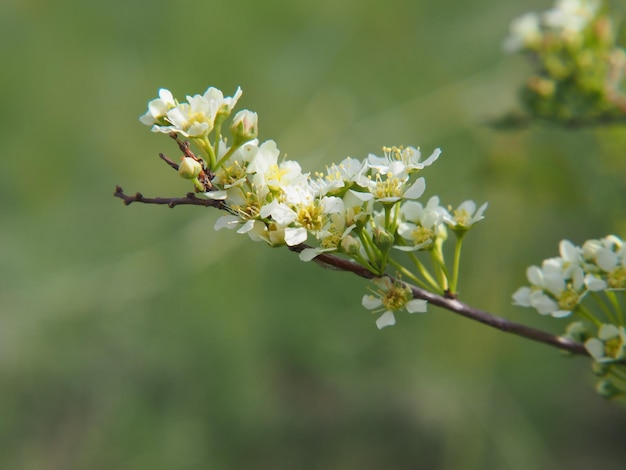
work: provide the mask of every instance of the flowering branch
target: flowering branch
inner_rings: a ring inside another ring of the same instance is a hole
[[[414,298],[425,300],[432,304],[499,330],[552,346],[577,355],[589,355],[583,344],[505,319],[468,305],[448,295],[438,295],[404,282],[411,290]],[[200,199],[193,193],[188,193],[184,198],[148,198],[139,193],[132,195],[125,194],[122,188],[117,185],[114,196],[123,200],[125,205],[129,205],[134,202],[150,204],[166,205],[171,208],[181,205],[192,205],[210,207],[227,210],[223,202],[209,199]],[[341,271],[349,272],[366,279],[372,279],[376,277],[373,273],[356,262],[331,254],[321,253],[313,261],[325,268]],[[305,243],[289,247],[290,251],[299,253],[311,247]],[[388,276],[394,282],[399,281],[392,276]]]
[[[349,272],[369,280],[368,292],[361,299],[362,306],[378,315],[376,326],[380,329],[394,325],[399,312],[426,312],[429,303],[496,329],[552,346],[572,354],[592,356],[595,373],[603,378],[598,385],[598,392],[607,398],[626,394],[626,243],[614,235],[598,240],[589,240],[580,248],[568,242],[561,242],[561,257],[544,261],[541,268],[532,265],[527,272],[530,286],[520,288],[513,296],[514,305],[534,308],[541,314],[559,318],[576,315],[582,320],[567,326],[565,335],[558,336],[499,317],[457,300],[462,245],[468,232],[483,219],[487,204],[479,205],[468,199],[455,208],[440,204],[439,196],[433,196],[424,203],[420,201],[426,189],[425,179],[420,173],[438,160],[442,150],[437,149],[424,160],[418,147],[383,147],[383,156],[370,154],[362,160],[349,157],[326,168],[326,172],[303,173],[298,162],[281,158],[275,141],[258,142],[258,115],[248,110],[239,111],[231,120],[229,140],[222,129],[241,94],[240,88],[232,97],[225,97],[220,90],[211,87],[202,95],[187,96],[182,104],[167,89],[160,89],[158,98],[149,102],[147,111],[139,121],[174,139],[182,154],[180,164],[160,153],[161,160],[193,184],[194,191],[178,198],[146,197],[139,193],[128,196],[119,185],[113,194],[128,205],[135,202],[170,206],[191,205],[217,208],[228,213],[215,222],[215,230],[229,229],[270,246],[286,246],[305,262],[314,262],[325,268]],[[589,115],[560,119],[570,125],[588,123]],[[584,298],[592,298],[599,304],[595,310],[581,305]],[[623,119],[611,113],[595,115],[601,119]],[[443,250],[451,233],[454,238],[454,247]],[[200,152],[194,154],[191,144]]]

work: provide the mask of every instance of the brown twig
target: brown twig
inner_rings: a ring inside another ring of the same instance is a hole
[[[123,200],[125,205],[129,205],[135,202],[149,204],[166,205],[171,208],[181,205],[191,205],[209,207],[213,207],[218,209],[225,210],[232,213],[232,210],[222,200],[204,199],[199,198],[193,193],[187,193],[185,197],[179,198],[170,198],[156,197],[152,198],[143,196],[142,194],[138,192],[133,195],[127,195],[120,186],[116,186],[114,197],[117,197]]]
[[[169,166],[177,171],[179,170],[179,165],[170,159],[165,155],[163,153],[159,153],[159,157],[169,165]]]
[[[499,317],[482,310],[474,308],[455,299],[435,294],[404,282],[412,291],[414,298],[425,300],[432,304],[502,331],[526,338],[535,341],[550,345],[577,355],[589,355],[584,345],[568,339],[550,334],[540,330]],[[355,262],[326,253],[322,253],[313,260],[322,266],[344,271],[351,272],[356,275],[368,279],[376,277],[371,272]],[[295,252],[300,252],[309,246],[302,244],[289,249]],[[398,281],[390,275],[391,280]]]
[[[522,324],[516,323],[470,306],[454,298],[438,295],[404,282],[412,291],[414,298],[425,300],[434,305],[499,330],[552,346],[577,355],[589,355],[583,344],[536,329]],[[194,193],[188,193],[184,198],[148,198],[139,193],[131,196],[124,193],[123,189],[117,185],[114,196],[123,200],[125,205],[129,205],[134,202],[165,205],[171,208],[181,205],[192,205],[210,207],[233,212],[223,201],[197,198]],[[377,276],[362,266],[350,260],[326,253],[321,253],[313,260],[323,267],[341,271],[349,272],[366,279],[372,279]],[[310,246],[304,244],[288,247],[291,251],[299,253]],[[392,280],[397,281],[394,277],[389,276]]]

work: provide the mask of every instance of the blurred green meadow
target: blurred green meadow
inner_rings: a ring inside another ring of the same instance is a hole
[[[511,305],[511,294],[525,282],[525,268],[557,253],[558,242],[565,237],[577,244],[612,233],[626,237],[626,127],[568,130],[537,126],[510,132],[494,131],[484,122],[515,107],[515,91],[528,70],[522,58],[503,55],[501,44],[511,19],[531,9],[546,10],[551,2],[514,0],[345,2],[110,0],[106,2],[3,0],[0,9],[2,115],[0,119],[0,383],[0,468],[9,470],[122,469],[560,469],[624,469],[626,408],[596,396],[589,362],[474,323],[433,306],[422,316],[399,315],[397,326],[378,331],[372,315],[359,305],[367,283],[359,278],[303,263],[285,249],[271,249],[231,232],[212,230],[218,211],[192,207],[125,206],[113,196],[115,185],[150,196],[182,196],[191,187],[158,159],[158,152],[179,157],[172,140],[152,133],[137,120],[161,86],[181,97],[216,86],[230,96],[239,84],[245,92],[238,105],[259,112],[261,140],[274,139],[282,152],[312,172],[349,155],[360,159],[386,145],[418,145],[426,155],[441,146],[442,158],[425,172],[427,193],[455,206],[464,200],[489,201],[487,217],[466,239],[460,287],[462,301],[510,319],[561,334],[564,323]]]

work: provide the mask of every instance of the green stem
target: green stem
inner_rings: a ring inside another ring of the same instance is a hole
[[[214,171],[216,162],[216,157],[212,147],[211,147],[210,143],[206,137],[204,138],[193,138],[194,141],[200,148],[205,154],[209,161],[209,170]]]
[[[587,308],[582,305],[578,304],[580,305],[577,305],[574,311],[580,316],[584,319],[592,323],[598,327],[602,326],[602,322],[597,319]]]
[[[396,260],[390,259],[389,262],[391,264],[398,270],[398,272],[410,279],[424,289],[430,290],[431,287],[425,282],[410,271]]]
[[[459,272],[462,241],[464,233],[458,233],[457,235],[454,252],[452,280],[450,286],[450,292],[454,294],[456,292],[458,283]]]
[[[376,261],[380,259],[380,253],[376,254],[375,251],[379,251],[375,246],[371,239],[369,237],[369,233],[365,230],[358,230],[358,235],[369,259],[368,264],[376,269],[375,274],[382,275],[380,272],[380,268],[376,262]]]
[[[623,367],[624,366],[620,367],[620,366],[616,364],[612,364],[608,371],[610,375],[611,375],[626,384],[626,372]]]
[[[192,181],[195,187],[201,192],[205,192],[206,190],[204,186],[204,185],[201,184],[197,177],[192,180]]]
[[[421,261],[419,260],[414,252],[409,252],[409,256],[412,260],[421,276],[426,280],[433,290],[443,293],[443,287],[439,285],[435,279]]]
[[[445,264],[443,256],[442,248],[440,243],[436,243],[432,250],[430,250],[432,261],[437,273],[439,277],[440,288],[444,291],[449,290],[449,278]],[[454,291],[449,291],[452,293]]]
[[[221,167],[224,163],[224,162],[228,160],[232,155],[240,146],[234,146],[233,144],[233,146],[229,148],[222,158],[216,163],[214,170],[216,170]]]
[[[625,325],[624,320],[624,314],[618,298],[616,291],[604,290],[604,293],[609,300],[612,306],[615,313],[615,324]],[[626,291],[622,291],[623,294],[626,294]]]
[[[214,127],[213,129],[215,133],[214,136],[213,152],[216,159],[219,154],[219,146],[221,138],[221,127],[227,116],[223,115],[224,114],[218,112],[214,120]],[[220,166],[218,162],[213,170],[215,170]]]
[[[362,266],[366,269],[373,274],[377,276],[379,275],[379,270],[375,268],[377,267],[371,265],[371,263],[359,254],[353,254],[355,255],[350,255],[351,258],[355,260],[358,264]]]
[[[610,307],[608,306],[606,302],[599,294],[595,292],[591,292],[591,295],[607,318],[608,322],[611,323],[616,324],[616,319],[612,312]],[[615,305],[612,306],[615,307]]]

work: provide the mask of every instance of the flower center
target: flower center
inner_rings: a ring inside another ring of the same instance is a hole
[[[607,278],[607,282],[610,288],[622,289],[626,288],[626,267],[621,266],[616,268],[608,274]]]
[[[435,234],[433,230],[422,226],[417,226],[411,233],[412,239],[415,245],[421,244],[430,240],[434,240]]]
[[[610,339],[609,339],[604,342],[604,346],[605,356],[610,357],[616,359],[619,357],[622,347],[622,343],[620,337],[615,337]]]
[[[571,288],[567,288],[559,295],[558,302],[559,308],[563,310],[572,310],[578,305],[579,301],[579,296],[577,292]]]
[[[377,199],[381,199],[391,197],[401,197],[403,185],[399,178],[394,177],[392,173],[388,173],[386,179],[383,180],[379,174],[376,175],[376,185],[373,194]]]
[[[246,170],[241,165],[239,161],[235,161],[233,164],[227,167],[223,165],[220,169],[220,173],[219,176],[222,181],[224,186],[232,185],[241,180],[246,176]]]
[[[297,213],[297,219],[301,226],[312,232],[320,231],[323,227],[323,216],[322,209],[319,205],[314,203],[307,206],[301,206]]]
[[[463,209],[459,210],[458,209],[454,211],[454,218],[457,224],[457,225],[461,226],[466,227],[470,226],[471,222],[471,215],[469,214],[467,210]]]
[[[396,311],[404,307],[408,301],[412,298],[410,289],[402,284],[393,284],[381,299],[383,304],[387,310]]]

